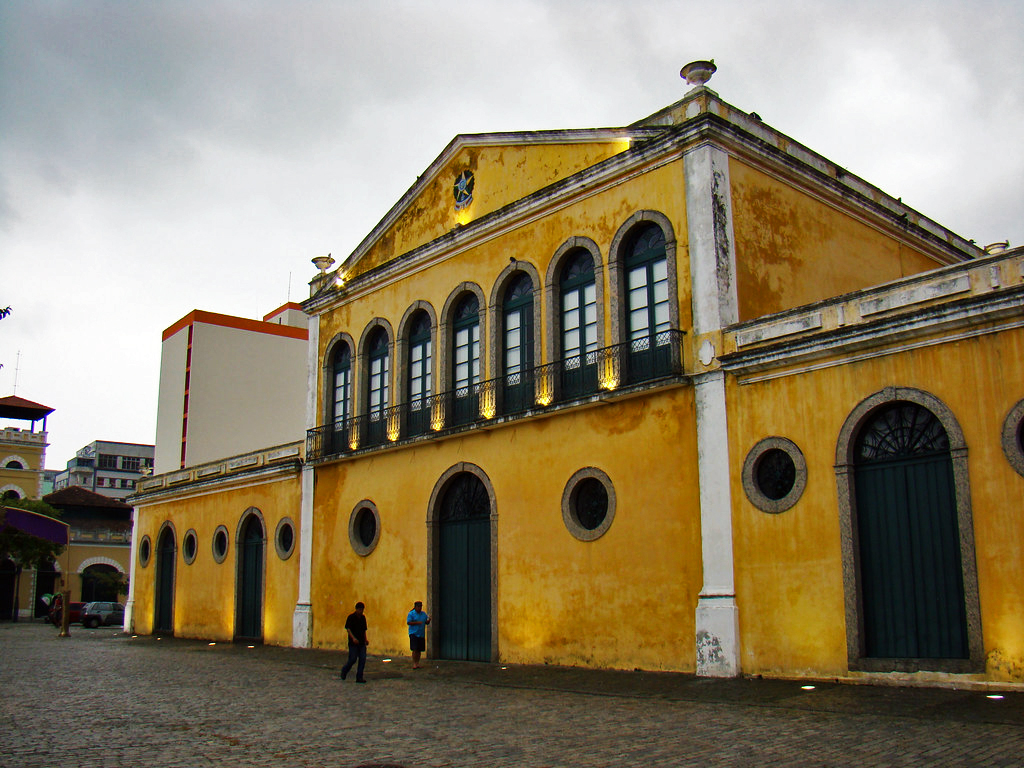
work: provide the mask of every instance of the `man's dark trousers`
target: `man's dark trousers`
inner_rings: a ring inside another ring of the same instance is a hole
[[[344,679],[358,659],[357,674],[357,681],[364,681],[364,671],[366,660],[366,646],[363,644],[354,644],[349,642],[349,654],[348,659],[341,672],[342,679]]]

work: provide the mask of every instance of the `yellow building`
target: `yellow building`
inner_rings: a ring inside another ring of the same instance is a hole
[[[357,599],[366,602],[374,651],[392,654],[406,649],[405,612],[420,598],[433,616],[427,654],[441,658],[671,670],[715,676],[746,674],[841,676],[914,671],[1024,682],[1024,527],[1019,522],[1024,476],[1024,250],[982,250],[718,97],[692,65],[685,70],[694,86],[681,101],[625,128],[458,135],[339,267],[322,257],[310,288],[306,443],[263,448],[148,479],[137,495],[132,621],[136,631],[332,648],[345,646],[344,619]]]

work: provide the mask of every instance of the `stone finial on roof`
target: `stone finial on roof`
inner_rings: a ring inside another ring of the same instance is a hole
[[[713,59],[708,61],[701,60],[688,63],[680,70],[680,75],[688,84],[699,87],[705,85],[717,70]]]

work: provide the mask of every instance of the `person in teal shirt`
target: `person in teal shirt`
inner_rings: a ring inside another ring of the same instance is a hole
[[[430,624],[430,619],[427,613],[422,611],[422,601],[415,601],[413,609],[407,614],[407,621],[413,664],[413,669],[420,669],[419,663],[421,654],[425,649],[425,634],[426,626]]]

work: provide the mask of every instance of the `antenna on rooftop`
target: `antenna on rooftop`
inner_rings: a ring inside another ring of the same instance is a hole
[[[12,395],[16,395],[17,389],[18,379],[18,375],[20,368],[20,361],[21,351],[19,350],[16,357],[16,364],[14,380],[13,389]]]

